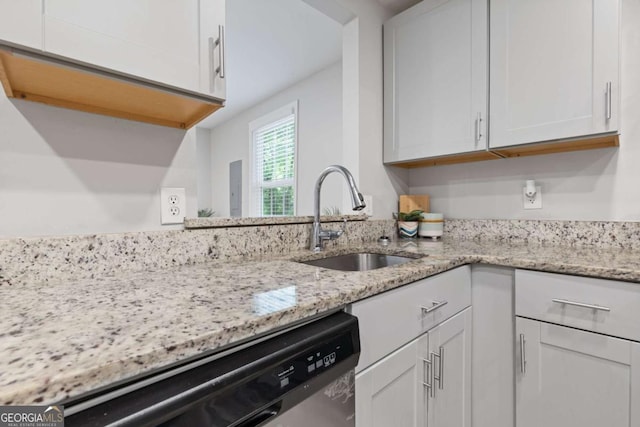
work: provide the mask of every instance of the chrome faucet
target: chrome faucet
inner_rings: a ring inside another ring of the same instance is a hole
[[[321,187],[324,180],[331,172],[338,172],[344,177],[348,184],[352,201],[354,211],[362,210],[366,206],[362,195],[359,191],[352,175],[345,167],[338,165],[331,165],[324,170],[318,178],[315,185],[314,200],[314,219],[311,240],[310,249],[315,252],[320,252],[323,248],[323,242],[326,240],[333,240],[339,238],[343,233],[345,229],[336,231],[330,230],[323,230],[321,226],[320,217],[320,197]]]

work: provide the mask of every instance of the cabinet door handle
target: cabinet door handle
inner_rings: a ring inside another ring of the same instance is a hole
[[[480,140],[482,136],[481,131],[481,127],[482,117],[481,112],[478,112],[477,115],[475,122],[475,140],[477,144]]]
[[[524,334],[520,334],[520,366],[522,375],[526,374],[526,365],[525,344],[525,336]]]
[[[431,356],[435,362],[435,358],[438,358],[439,363],[438,364],[438,376],[434,376],[434,381],[438,381],[438,389],[444,389],[444,347],[440,346],[439,349],[439,353],[431,352]],[[433,367],[434,372],[436,367]]]
[[[224,38],[224,26],[220,25],[218,28],[218,38],[209,37],[208,41],[209,51],[210,89],[212,93],[215,91],[215,79],[217,74],[221,79],[225,79],[224,47],[225,43]],[[215,67],[215,50],[218,46],[218,54],[219,66]]]
[[[427,307],[421,306],[422,312],[425,314],[427,314],[437,310],[444,306],[448,304],[448,301],[444,300],[446,301],[437,302],[433,302],[431,307]]]
[[[612,82],[607,82],[606,85],[605,109],[605,113],[606,119],[607,121],[611,119],[612,115]]]
[[[609,312],[612,310],[609,307],[591,304],[589,304],[578,302],[561,299],[552,299],[552,302],[555,303],[564,305],[568,305],[585,308],[602,311]]]
[[[434,396],[434,386],[433,388],[434,380],[433,358],[427,359],[422,358],[423,364],[426,364],[428,381],[431,381],[426,383],[423,379],[423,386],[427,388],[429,391],[429,396],[433,398]]]
[[[215,68],[215,61],[214,63],[216,41],[212,38],[214,37],[209,37],[208,41],[209,53],[209,82],[210,88],[209,90],[212,94],[215,90],[215,75],[216,77]]]
[[[220,78],[223,79],[225,78],[225,31],[223,25],[218,25],[218,38],[217,43],[219,46],[219,66],[216,70],[216,74],[219,74]]]

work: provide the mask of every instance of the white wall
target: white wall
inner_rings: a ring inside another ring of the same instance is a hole
[[[338,62],[224,122],[211,130],[211,159],[212,207],[217,216],[229,216],[229,163],[238,160],[243,160],[243,216],[250,216],[249,204],[250,190],[250,144],[249,123],[254,120],[298,99],[298,112],[297,215],[311,215],[313,210],[313,190],[315,182],[321,171],[328,165],[342,163],[342,63]],[[326,178],[321,197],[322,206],[342,206],[342,177],[333,174]]]
[[[344,26],[343,37],[344,85],[343,105],[344,113],[344,164],[354,173],[361,192],[373,196],[373,206],[374,218],[391,218],[391,213],[397,211],[398,194],[405,194],[409,192],[407,171],[394,167],[385,167],[382,162],[383,120],[383,51],[382,26],[384,21],[391,17],[391,13],[374,0],[338,0],[339,3],[352,12],[356,17]]]
[[[102,233],[164,229],[160,224],[159,191],[160,186],[185,187],[187,192],[187,215],[195,216],[195,142],[192,133],[179,130],[68,110],[17,100],[9,100],[2,94],[0,98],[0,237]]]
[[[430,193],[432,211],[444,213],[447,217],[458,218],[572,219],[579,220],[640,220],[640,77],[640,0],[622,0],[622,60],[621,65],[622,115],[620,147],[589,151],[557,154],[417,169],[411,171],[409,177],[410,193],[415,194]],[[542,210],[523,210],[521,194],[525,179],[534,179],[542,186],[543,206]]]
[[[210,174],[211,168],[211,136],[210,129],[206,128],[195,128],[196,147],[197,191],[197,209],[210,209],[212,205],[212,182]]]

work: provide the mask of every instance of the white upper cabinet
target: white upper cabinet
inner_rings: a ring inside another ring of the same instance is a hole
[[[387,21],[384,26],[384,95],[385,99],[384,116],[384,162],[394,162],[486,149],[487,85],[487,0],[426,0]]]
[[[550,140],[571,138],[617,131],[619,114],[619,0],[491,0],[490,73],[490,147],[501,147]]]
[[[44,0],[44,51],[184,89],[211,94],[211,86],[203,84],[203,74],[207,74],[214,55],[209,52],[208,37],[218,33],[217,21],[224,22],[224,0],[187,0],[176,2],[160,2],[152,0],[121,0],[99,1],[73,0]],[[220,10],[222,15],[212,16]]]
[[[6,41],[26,46],[37,49],[42,49],[42,0],[0,0],[0,40]]]
[[[226,99],[226,79],[224,57],[224,35],[225,13],[225,0],[200,0],[200,92],[217,97],[221,99]]]

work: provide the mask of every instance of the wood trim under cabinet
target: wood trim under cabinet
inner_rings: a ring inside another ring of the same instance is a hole
[[[519,146],[509,147],[498,149],[493,151],[505,157],[517,157],[546,154],[594,149],[613,147],[619,146],[619,135],[609,135],[582,139],[578,139],[556,142],[549,142],[530,144]]]
[[[413,168],[445,165],[470,162],[474,162],[502,158],[502,157],[494,153],[486,151],[458,154],[423,159],[398,163],[389,163],[386,165],[396,166],[404,168]]]
[[[11,51],[0,50],[0,81],[7,97],[26,100],[81,111],[182,129],[188,129],[204,118],[222,107],[221,103],[216,103],[153,88],[114,77],[109,77],[27,57],[15,55]]]
[[[535,143],[518,146],[507,147],[494,150],[450,155],[410,161],[394,163],[387,163],[387,165],[405,168],[412,168],[436,166],[491,160],[502,158],[507,158],[549,154],[556,153],[615,147],[619,147],[619,135],[617,134],[603,136],[575,139],[557,142],[549,142]]]

